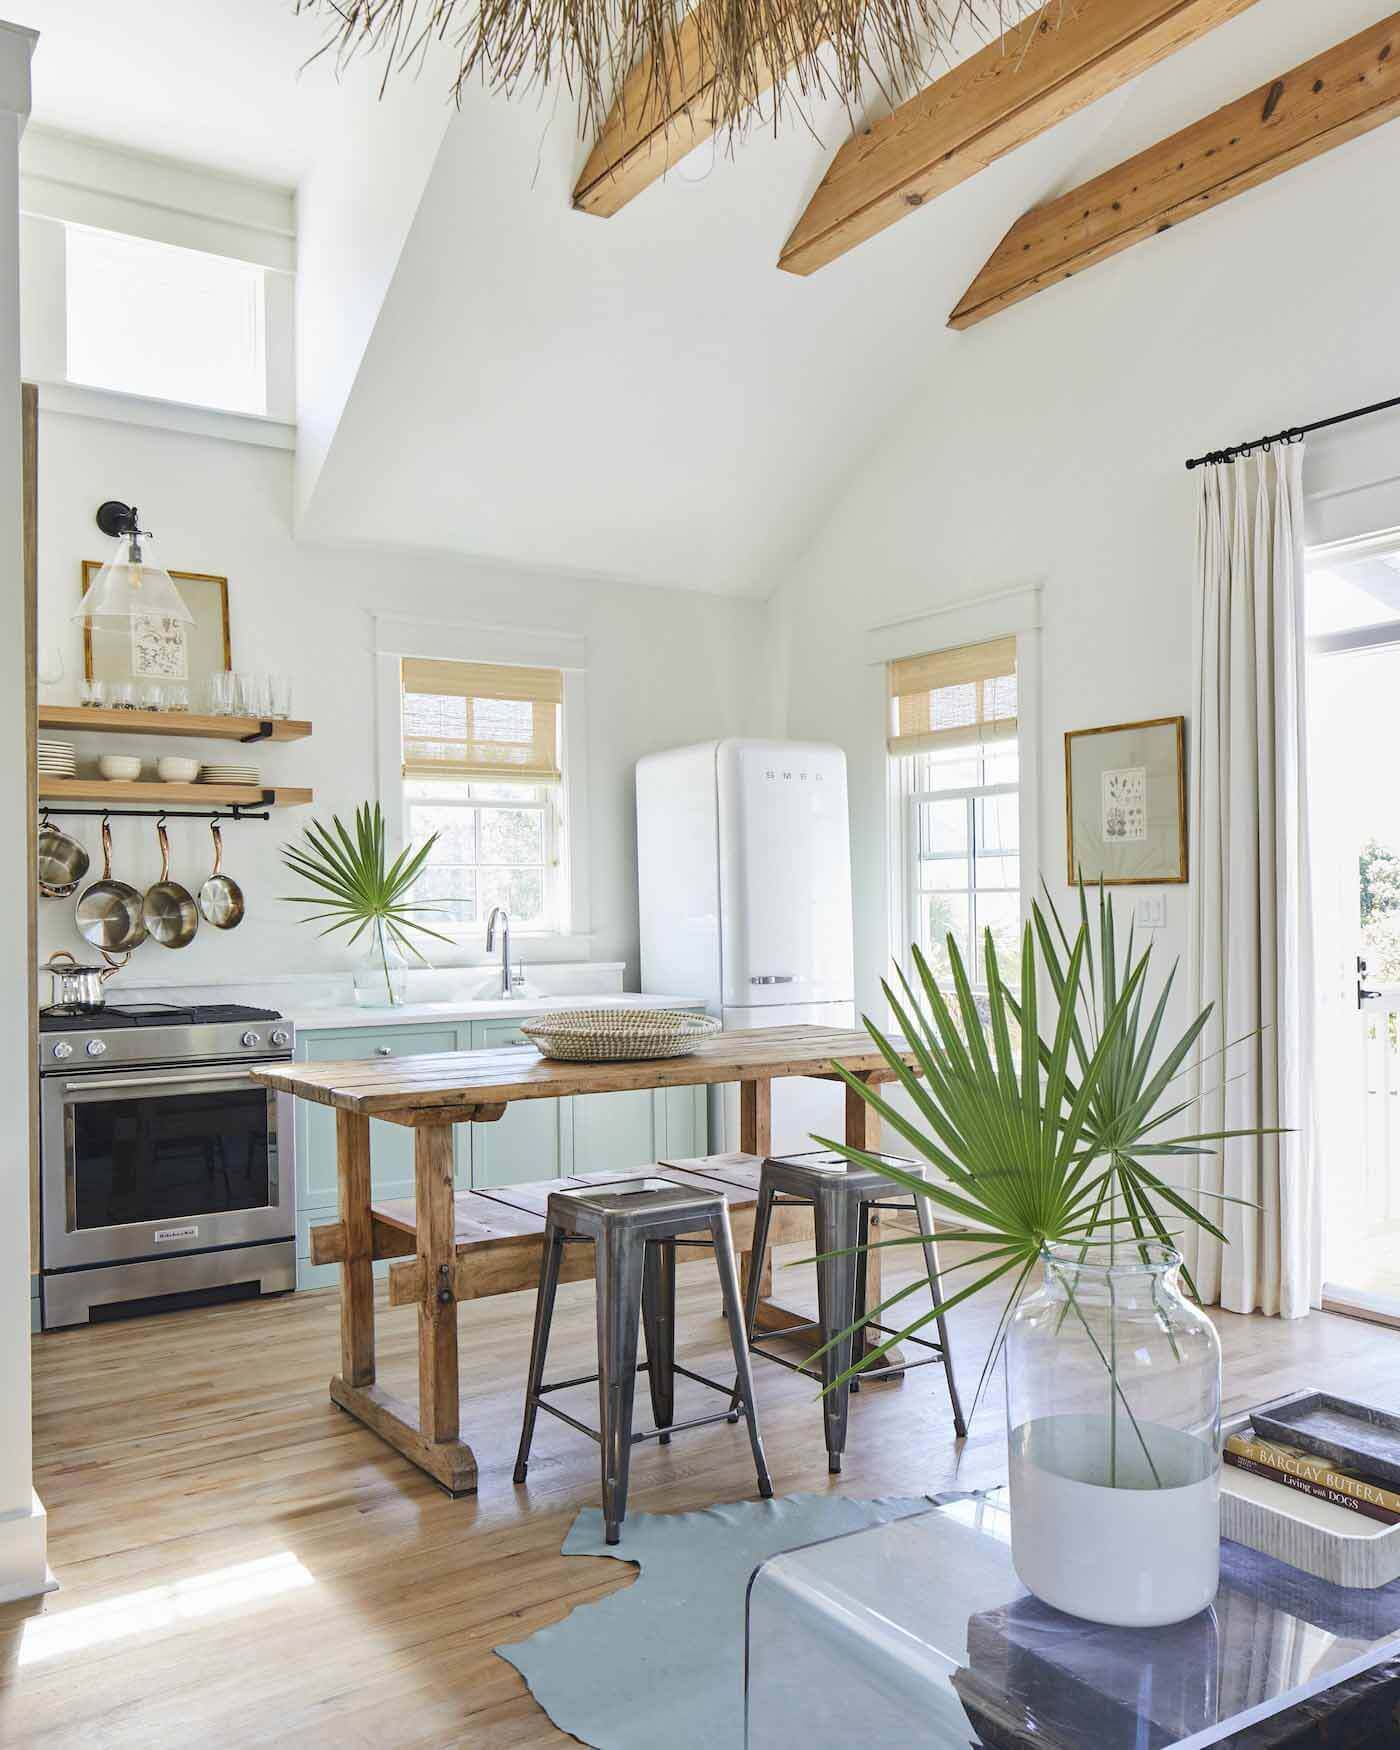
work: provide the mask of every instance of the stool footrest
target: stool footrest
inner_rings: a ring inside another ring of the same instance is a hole
[[[901,1376],[911,1369],[943,1362],[944,1350],[940,1344],[898,1331],[873,1321],[867,1321],[861,1329],[899,1337],[902,1341],[930,1351],[924,1358],[860,1369],[857,1376],[862,1381],[878,1382],[889,1377]],[[799,1363],[768,1349],[750,1339],[750,1353],[816,1380],[821,1381],[821,1373],[808,1363]],[[785,1331],[782,1336],[788,1337],[819,1328],[819,1321],[813,1320]]]

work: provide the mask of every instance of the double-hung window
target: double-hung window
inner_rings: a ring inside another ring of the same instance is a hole
[[[895,955],[903,964],[909,943],[917,943],[941,981],[949,973],[948,938],[954,940],[975,986],[985,988],[984,938],[990,929],[1002,977],[1012,986],[1018,981],[1021,902],[1018,706],[1015,637],[898,660],[889,665],[889,724],[892,909]]]
[[[465,934],[484,924],[494,906],[504,905],[517,929],[550,933],[567,931],[568,891],[563,801],[562,676],[560,670],[404,657],[401,670],[403,772],[406,834],[417,845],[436,832],[434,849],[415,889],[415,899],[433,903],[438,916],[424,915],[430,926]]]

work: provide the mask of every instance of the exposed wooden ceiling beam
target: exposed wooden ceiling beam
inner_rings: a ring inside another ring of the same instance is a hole
[[[842,146],[780,254],[778,266],[791,273],[810,274],[1205,33],[1247,9],[1256,0],[1047,0],[1040,10]]]
[[[658,100],[652,86],[653,61],[641,61],[628,75],[573,191],[573,207],[596,216],[611,217],[715,132],[711,98],[715,80],[713,65],[702,50],[698,7],[687,14],[677,30],[677,51],[664,99]],[[773,86],[776,76],[772,68],[763,68],[753,92],[755,101]],[[715,5],[717,0],[702,0],[702,5]]]
[[[949,326],[964,329],[1145,239],[1158,234],[1400,115],[1400,14],[1395,14],[1061,197],[1026,214],[1007,235],[952,314]]]

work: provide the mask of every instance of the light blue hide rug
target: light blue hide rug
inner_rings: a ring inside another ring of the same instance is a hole
[[[799,1494],[769,1501],[742,1501],[677,1515],[633,1514],[624,1521],[621,1544],[606,1546],[601,1512],[593,1507],[580,1512],[561,1548],[564,1555],[606,1556],[638,1564],[641,1573],[633,1585],[575,1609],[567,1618],[496,1652],[519,1670],[536,1699],[558,1727],[599,1750],[743,1750],[745,1591],[755,1566],[780,1552],[930,1510],[927,1497],[862,1500],[833,1495]]]

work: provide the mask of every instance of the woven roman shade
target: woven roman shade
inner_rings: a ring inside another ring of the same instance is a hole
[[[562,696],[562,674],[559,670],[405,657],[402,664],[403,769],[405,777],[543,783],[560,783],[558,719]]]
[[[1016,638],[1009,637],[894,661],[888,665],[890,702],[889,753],[902,756],[1008,739],[1017,734]]]

